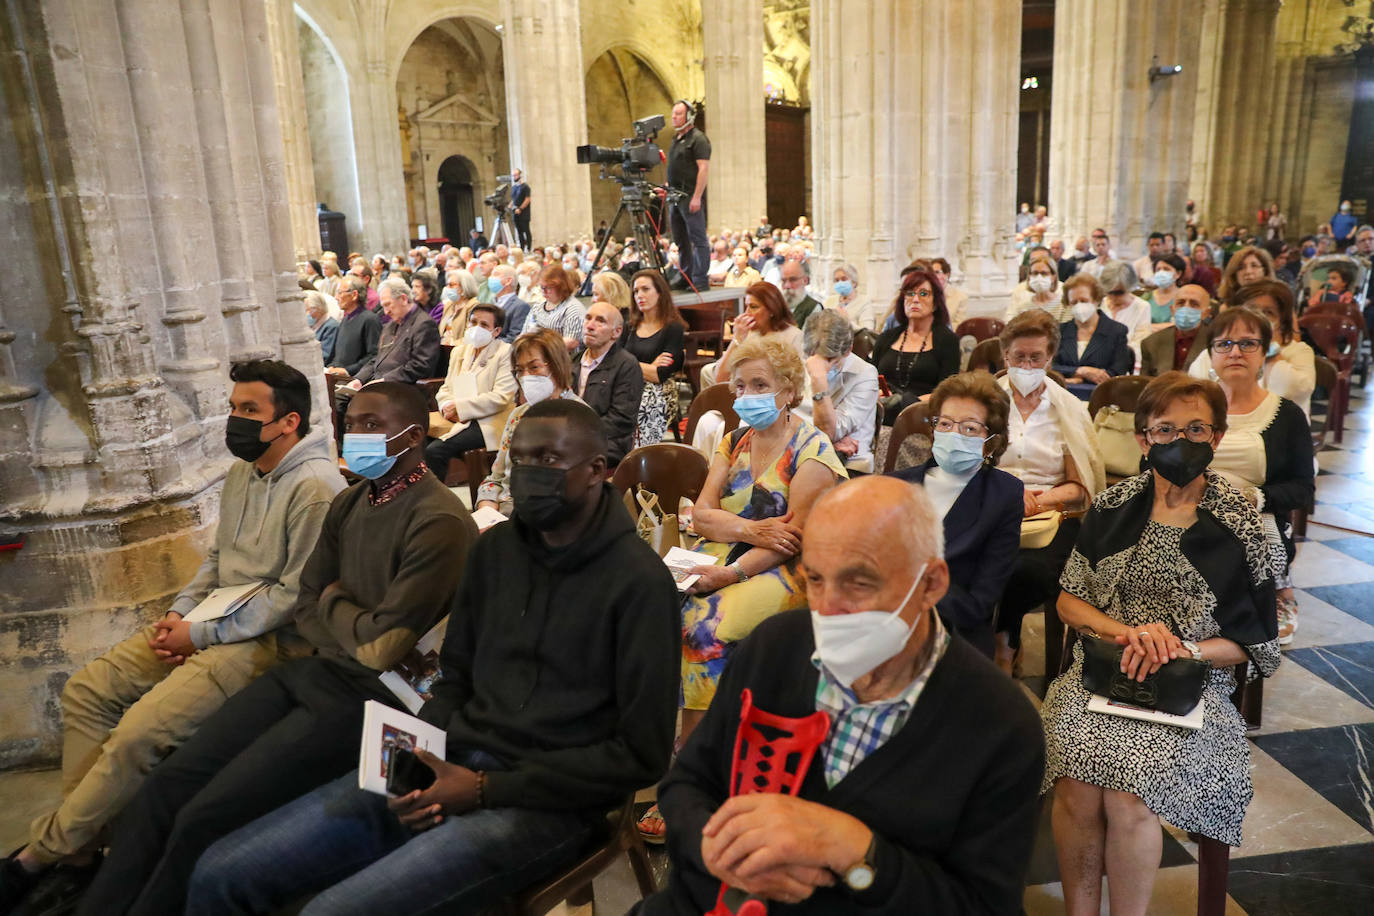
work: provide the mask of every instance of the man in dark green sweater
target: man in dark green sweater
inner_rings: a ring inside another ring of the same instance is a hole
[[[345,422],[344,454],[367,479],[347,488],[332,501],[317,544],[303,568],[295,627],[315,648],[315,655],[278,666],[226,702],[193,737],[154,770],[117,824],[108,855],[78,912],[102,914],[182,912],[189,877],[201,852],[218,838],[356,766],[365,700],[374,699],[401,708],[378,675],[399,661],[446,612],[463,577],[468,551],[478,532],[463,504],[428,471],[422,459],[429,412],[423,394],[413,385],[378,381],[359,392],[350,402]]]
[[[664,564],[638,536],[620,497],[605,481],[606,439],[598,415],[581,403],[548,399],[526,412],[511,444],[514,519],[487,530],[473,549],[468,572],[454,603],[441,654],[442,675],[420,717],[447,730],[446,762],[422,751],[418,756],[438,775],[431,788],[390,799],[361,791],[355,773],[342,777],[213,845],[197,867],[188,902],[194,912],[273,912],[307,894],[319,892],[309,907],[322,913],[480,912],[575,861],[604,826],[604,813],[663,776],[671,754],[680,639],[680,597]]]
[[[722,885],[759,898],[793,905],[788,914],[1019,914],[1025,873],[1036,826],[1045,745],[1038,715],[1017,686],[963,639],[946,631],[933,609],[948,587],[940,519],[923,490],[886,477],[866,477],[840,485],[816,502],[805,528],[803,553],[811,611],[790,611],[765,621],[739,646],[723,674],[714,702],[680,754],[659,795],[672,867],[669,888],[642,904],[644,916],[699,916],[713,907]],[[796,795],[750,794],[730,798],[729,786],[744,689],[758,710],[793,719],[826,712],[830,725]]]

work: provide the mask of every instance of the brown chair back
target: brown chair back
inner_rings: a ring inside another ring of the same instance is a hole
[[[1095,417],[1101,408],[1110,404],[1117,406],[1123,412],[1134,415],[1141,393],[1152,379],[1146,376],[1136,375],[1111,377],[1095,388],[1088,403],[1089,416]]]
[[[658,495],[660,508],[666,514],[676,514],[680,499],[684,497],[694,501],[698,498],[707,476],[709,462],[700,452],[688,445],[673,443],[660,443],[634,449],[620,461],[611,482],[622,493],[638,485]]]
[[[1350,370],[1360,339],[1360,330],[1353,320],[1343,315],[1327,313],[1313,313],[1311,309],[1299,320],[1300,327],[1306,330],[1319,351],[1335,364],[1342,373]]]
[[[877,336],[872,330],[862,329],[854,333],[852,349],[853,353],[866,361],[872,362],[872,355],[876,344]]]
[[[895,469],[903,441],[914,435],[924,436],[927,440],[931,439],[931,428],[928,421],[930,415],[928,405],[923,402],[917,402],[903,409],[894,420],[882,466],[882,473],[889,473]]]
[[[439,377],[418,380],[416,384],[426,395],[428,409],[432,412],[438,410],[437,402],[436,398],[437,392],[443,385],[445,378]]]
[[[997,373],[1005,369],[1005,365],[999,339],[993,337],[978,344],[971,352],[967,369],[971,371],[981,369],[993,373]]]
[[[1321,302],[1310,306],[1304,311],[1303,315],[1328,314],[1340,315],[1351,319],[1363,335],[1367,330],[1359,303],[1351,302],[1347,303],[1337,302]]]
[[[711,409],[720,411],[725,420],[725,432],[730,432],[739,426],[739,418],[733,407],[734,397],[732,387],[729,383],[719,383],[704,389],[694,397],[689,407],[683,441],[690,444],[701,416]]]
[[[1005,326],[1004,322],[999,319],[988,317],[977,317],[964,320],[955,329],[955,334],[960,337],[972,335],[979,343],[998,337]]]

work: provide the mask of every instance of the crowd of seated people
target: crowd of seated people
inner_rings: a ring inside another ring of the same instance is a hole
[[[1297,629],[1292,514],[1311,503],[1314,471],[1308,422],[1316,361],[1295,320],[1301,307],[1354,304],[1358,274],[1337,263],[1320,290],[1296,295],[1266,247],[1198,245],[1185,261],[1161,232],[1136,266],[1118,257],[1104,231],[1072,249],[1027,230],[1023,279],[996,340],[1003,372],[966,371],[955,326],[977,308],[940,257],[911,262],[895,289],[860,291],[857,267],[841,263],[813,290],[811,227],[793,229],[719,233],[720,285],[745,289],[741,313],[701,384],[728,383],[740,425],[713,446],[687,534],[696,582],[680,593],[608,480],[617,461],[678,431],[687,329],[663,273],[641,269],[636,244],[610,242],[607,270],[589,240],[526,252],[501,245],[373,257],[325,258],[303,269],[304,307],[333,386],[341,471],[326,429],[311,426],[309,383],[297,370],[268,360],[234,366],[225,450],[233,457],[212,552],[164,617],[83,668],[64,688],[63,801],[0,866],[0,913],[67,894],[83,913],[224,912],[378,912],[402,889],[414,909],[484,910],[571,864],[602,840],[605,814],[662,779],[640,834],[667,844],[668,886],[639,905],[640,913],[703,914],[726,887],[808,912],[1017,911],[1043,794],[1053,792],[1053,827],[1067,901],[1094,912],[1105,870],[1114,911],[1146,912],[1159,859],[1159,820],[1235,846],[1251,792],[1243,722],[1229,700],[1237,664],[1269,676]],[[444,757],[419,753],[433,785],[387,799],[358,788],[358,744],[365,701],[402,705],[378,675],[406,663],[419,639],[445,619],[439,677],[418,715],[447,734]],[[1089,711],[1083,671],[1090,639],[1113,643],[1126,676],[1142,679],[1182,657],[1206,661],[1206,719],[1197,734]],[[826,717],[795,795],[730,796],[735,744],[751,707],[777,717]],[[1084,403],[1095,386],[1134,372],[1150,378],[1132,417],[1140,469],[1109,487],[1100,430]],[[1025,616],[1042,607],[1076,637],[1063,674],[1053,670],[1039,719],[1014,682]],[[923,412],[931,451],[912,467],[886,468],[875,431],[912,407]],[[474,504],[510,517],[482,534],[444,479],[473,450],[495,453]],[[269,585],[228,617],[198,624],[183,619],[212,589],[251,581]]]

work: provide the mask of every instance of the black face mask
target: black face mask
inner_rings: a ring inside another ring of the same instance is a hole
[[[1207,442],[1196,443],[1180,437],[1171,443],[1151,445],[1148,455],[1148,464],[1166,480],[1178,487],[1186,486],[1204,472],[1213,459],[1214,453],[1211,444]]]
[[[517,465],[512,469],[510,483],[515,513],[525,522],[537,530],[548,531],[556,528],[572,517],[578,507],[568,500],[566,492],[567,468]]]
[[[238,459],[254,463],[269,449],[278,436],[269,441],[261,441],[260,436],[264,424],[260,421],[242,417],[230,416],[226,421],[225,438],[227,450]]]

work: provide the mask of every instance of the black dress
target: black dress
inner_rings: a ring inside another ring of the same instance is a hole
[[[937,322],[933,326],[932,334],[925,348],[918,352],[902,352],[897,349],[906,326],[899,326],[885,331],[878,339],[873,352],[873,362],[893,393],[901,396],[902,410],[922,397],[931,393],[940,382],[959,371],[960,353],[958,338],[953,331]],[[891,425],[897,412],[889,412],[884,419],[884,425]]]
[[[657,368],[658,384],[646,383],[643,389],[632,447],[655,444],[665,439],[670,424],[676,420],[678,412],[676,390],[670,378],[684,366],[684,325],[674,323],[666,325],[650,337],[639,337],[633,328],[626,326],[620,339],[623,347],[640,363],[653,363],[660,353],[669,352],[673,360],[671,365]]]

